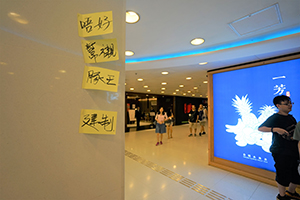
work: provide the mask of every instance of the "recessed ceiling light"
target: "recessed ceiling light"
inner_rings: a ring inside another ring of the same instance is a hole
[[[134,90],[134,88],[130,88],[130,90]]]
[[[178,92],[180,90],[178,89],[174,90]]]
[[[133,24],[138,22],[140,18],[138,14],[136,12],[132,11],[126,11],[126,22],[130,24]]]
[[[198,89],[196,86],[192,89],[196,89],[194,90]]]
[[[184,87],[184,85],[179,85],[179,87]]]
[[[168,84],[165,82],[160,83],[163,85],[164,85]]]
[[[164,75],[166,75],[170,73],[166,71],[165,71],[160,73]]]
[[[143,81],[143,79],[141,78],[136,79],[139,81]]]
[[[190,43],[193,45],[199,45],[203,44],[205,40],[201,38],[194,38],[193,41],[192,39]]]
[[[195,96],[195,94],[192,94],[192,96]]]
[[[203,83],[208,83],[208,81],[203,81]]]
[[[150,92],[152,90],[147,90],[147,92]]]
[[[176,92],[173,92],[173,94],[176,94]]]
[[[161,91],[161,93],[164,93],[164,91]]]
[[[6,65],[8,64],[4,62],[0,62],[0,65]]]
[[[186,80],[191,80],[193,78],[191,77],[186,77]]]
[[[203,62],[199,63],[199,65],[205,65],[209,63],[207,62]]]
[[[127,83],[124,84],[127,85]]]
[[[186,95],[186,93],[183,93],[183,95]]]
[[[142,87],[147,88],[149,87],[146,85]]]
[[[200,95],[201,98],[203,95]]]
[[[135,53],[133,51],[127,50],[125,52],[125,56],[133,56]]]
[[[186,91],[189,93],[191,93],[191,91]]]
[[[161,88],[161,90],[165,90],[167,88]]]

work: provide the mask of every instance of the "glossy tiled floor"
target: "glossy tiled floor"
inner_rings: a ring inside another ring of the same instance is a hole
[[[167,134],[164,134],[163,145],[155,146],[156,142],[156,135],[154,129],[125,133],[125,147],[126,151],[125,162],[125,200],[223,200],[274,200],[277,194],[277,188],[260,182],[213,167],[208,165],[207,151],[208,143],[208,135],[193,137],[187,137],[189,131],[187,125],[173,126],[173,139],[167,139]]]

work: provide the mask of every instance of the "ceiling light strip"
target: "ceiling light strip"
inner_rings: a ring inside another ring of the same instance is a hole
[[[191,51],[174,54],[160,55],[162,56],[152,57],[148,57],[133,59],[126,59],[125,63],[135,63],[140,62],[155,61],[159,60],[170,59],[179,57],[183,57],[187,56],[194,55],[211,52],[228,49],[256,43],[279,38],[295,34],[299,34],[300,32],[300,26],[295,28],[278,32],[273,34],[266,35],[252,38],[243,40],[241,41],[235,42],[228,44],[221,45],[200,49],[202,50],[195,51]]]

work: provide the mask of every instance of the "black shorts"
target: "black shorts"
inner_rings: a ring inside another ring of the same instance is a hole
[[[273,158],[275,162],[276,175],[276,179],[274,180],[278,181],[276,182],[283,186],[288,187],[290,183],[296,184],[299,185],[300,183],[300,176],[298,170],[298,165],[297,157],[293,157],[284,155],[276,154],[272,154]]]

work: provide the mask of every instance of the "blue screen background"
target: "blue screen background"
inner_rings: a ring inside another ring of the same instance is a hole
[[[295,117],[297,121],[300,121],[300,59],[286,61],[254,67],[219,73],[213,74],[213,98],[214,120],[214,156],[235,162],[275,172],[273,157],[272,159],[271,153],[264,151],[261,146],[248,144],[243,147],[237,145],[236,134],[227,132],[225,125],[237,125],[238,119],[242,117],[236,112],[236,108],[232,104],[236,95],[240,98],[246,95],[251,103],[252,109],[252,113],[259,118],[259,111],[262,106],[266,105],[273,106],[273,98],[280,94],[276,94],[275,86],[283,85],[285,88],[282,94],[285,95],[288,90],[293,103],[294,101],[295,103],[290,113]],[[285,75],[285,78],[273,78],[276,77],[281,77]],[[258,157],[262,160],[257,160]]]

